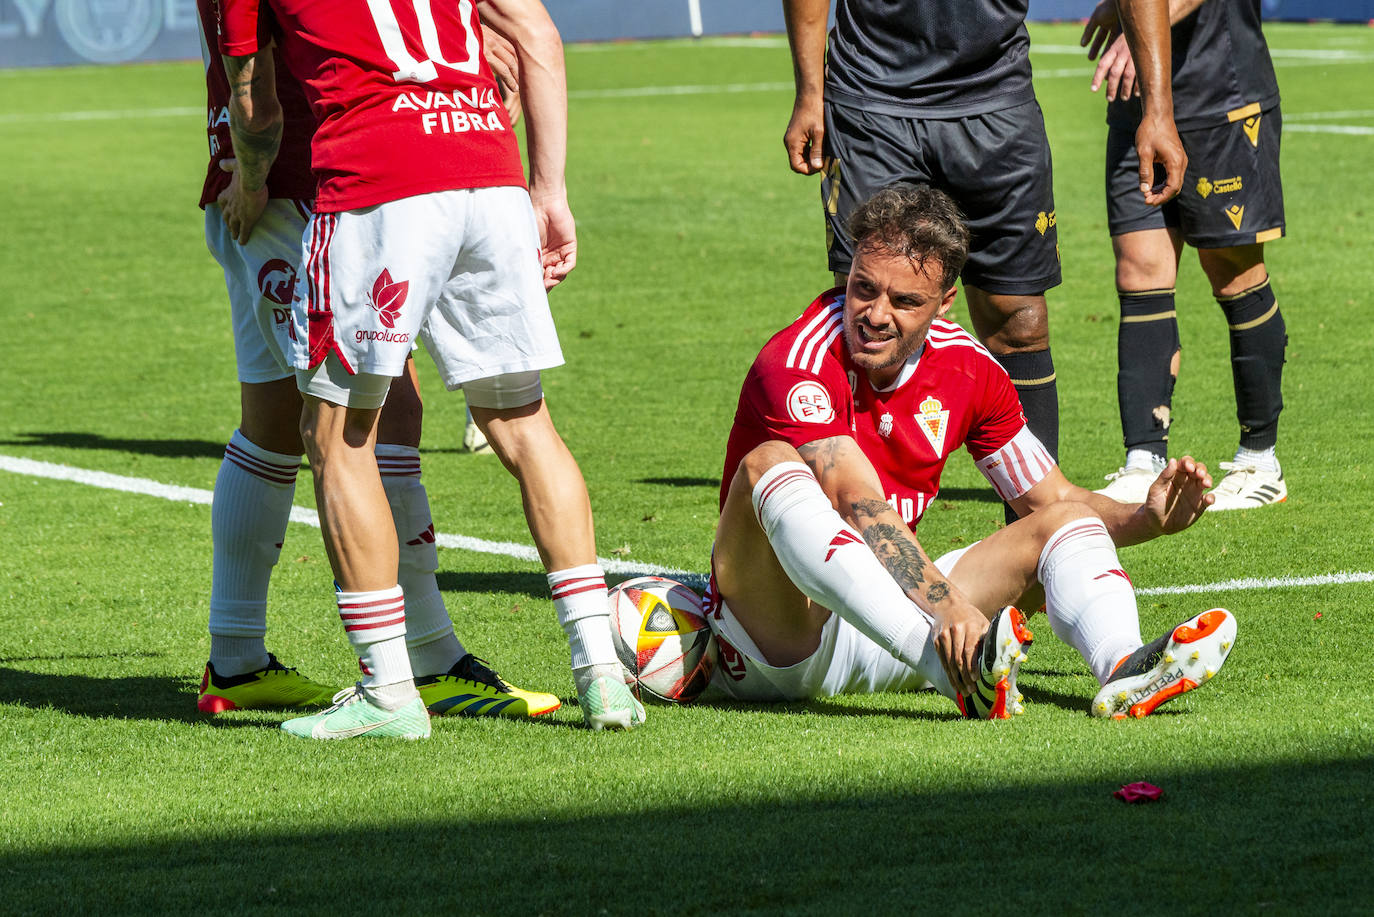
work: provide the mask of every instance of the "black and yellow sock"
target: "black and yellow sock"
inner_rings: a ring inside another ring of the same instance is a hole
[[[1271,448],[1276,444],[1278,419],[1282,409],[1281,381],[1287,341],[1286,327],[1268,278],[1262,284],[1235,296],[1217,299],[1228,321],[1233,376],[1238,420],[1241,428],[1240,447],[1257,451]]]
[[[1117,391],[1124,445],[1128,450],[1137,449],[1146,450],[1160,458],[1167,458],[1168,431],[1172,418],[1172,396],[1176,380],[1172,362],[1180,347],[1174,289],[1143,291],[1118,291],[1120,314],[1117,345],[1118,357]]]

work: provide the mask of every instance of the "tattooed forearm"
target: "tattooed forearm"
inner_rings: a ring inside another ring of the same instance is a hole
[[[230,129],[240,181],[246,189],[257,191],[265,185],[267,175],[279,149],[283,128],[281,109],[275,95],[275,74],[268,55],[256,55],[244,58],[225,58],[225,67],[231,90],[230,111]]]
[[[798,453],[819,478],[835,467],[836,459],[836,444],[833,439],[822,439],[801,445],[798,449]]]
[[[924,569],[926,562],[919,549],[905,532],[890,524],[877,523],[863,529],[863,537],[870,548],[905,592],[924,582]]]
[[[851,503],[851,509],[856,519],[876,519],[885,512],[891,511],[891,505],[885,501],[874,498],[856,500]]]

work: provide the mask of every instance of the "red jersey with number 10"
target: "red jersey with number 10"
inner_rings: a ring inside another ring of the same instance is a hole
[[[766,343],[746,377],[728,443],[722,484],[721,503],[743,456],[765,441],[780,440],[795,446],[834,436],[852,436],[878,472],[889,504],[913,527],[938,494],[940,476],[949,455],[963,444],[1003,500],[1024,494],[1054,467],[1053,459],[1026,426],[1018,395],[1005,371],[979,342],[954,322],[936,319],[922,348],[906,362],[894,386],[885,390],[874,389],[865,372],[850,361],[842,330],[844,291],[838,288],[820,296],[798,319]]]
[[[493,76],[484,58],[480,25],[473,0],[270,0],[270,13],[262,0],[223,0],[220,51],[233,57],[255,53],[275,37],[291,72],[303,85],[318,124],[312,144],[312,164],[319,181],[315,207],[320,213],[353,210],[429,192],[462,188],[526,186],[518,147]]]

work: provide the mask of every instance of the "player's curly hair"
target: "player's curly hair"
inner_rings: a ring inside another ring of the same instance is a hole
[[[942,271],[942,289],[948,289],[955,283],[968,257],[969,233],[959,208],[947,194],[928,185],[900,182],[882,189],[858,207],[848,220],[848,228],[856,250],[880,250],[907,257],[919,271],[932,259],[940,264]]]

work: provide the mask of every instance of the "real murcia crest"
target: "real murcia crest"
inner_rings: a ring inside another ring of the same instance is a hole
[[[889,437],[893,428],[893,418],[890,413],[884,412],[879,419],[878,431],[882,437]]]
[[[943,448],[949,417],[949,410],[944,410],[940,401],[933,396],[929,396],[919,404],[920,413],[913,415],[919,427],[930,443],[937,457],[943,455]]]

